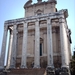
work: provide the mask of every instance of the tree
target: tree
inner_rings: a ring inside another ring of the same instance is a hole
[[[72,59],[70,63],[71,73],[73,75],[75,75],[75,52],[74,55],[73,54]]]

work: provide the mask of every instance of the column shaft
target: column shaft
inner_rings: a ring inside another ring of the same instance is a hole
[[[4,31],[2,44],[1,54],[0,61],[0,68],[4,68],[4,64],[5,56],[6,49],[7,37],[8,30],[8,26],[4,26]]]
[[[9,69],[10,67],[11,54],[12,48],[12,41],[13,35],[12,34],[12,30],[10,30],[10,31],[9,44],[8,50],[7,63],[6,68]]]
[[[48,60],[47,58],[48,62],[48,66],[53,67],[54,67],[53,64],[53,52],[52,39],[52,26],[49,18],[47,21],[47,54]]]
[[[16,61],[16,57],[17,45],[17,25],[14,25],[13,28],[13,37],[12,46],[11,57],[10,64],[10,68],[15,68]]]
[[[68,67],[69,65],[69,59],[68,52],[68,48],[67,35],[65,22],[65,19],[60,19],[60,37],[61,47],[61,51],[62,63],[62,67]]]
[[[34,68],[40,68],[40,49],[39,51],[40,47],[40,32],[39,25],[39,21],[36,21],[35,24],[35,50],[34,63]]]
[[[21,64],[21,68],[27,68],[26,61],[27,63],[27,33],[28,35],[27,23],[24,23],[23,35],[23,39],[22,50],[22,57]]]
[[[57,49],[56,42],[57,44],[56,39],[56,28],[53,28],[52,32],[53,34],[53,47],[54,53],[57,53]]]

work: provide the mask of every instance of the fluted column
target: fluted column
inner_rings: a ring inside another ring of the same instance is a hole
[[[28,35],[27,23],[25,21],[24,25],[23,34],[23,38],[22,51],[22,57],[21,64],[21,68],[27,68],[27,63],[26,65],[27,59],[27,33]]]
[[[34,61],[34,68],[40,68],[40,49],[39,51],[40,47],[40,33],[39,22],[40,21],[36,20],[35,25],[35,48]]]
[[[16,57],[17,45],[17,25],[13,25],[13,35],[12,46],[11,57],[10,64],[10,68],[15,68],[16,62]]]
[[[53,52],[52,39],[52,29],[51,20],[49,19],[47,19],[47,56],[48,64],[47,65],[51,67],[54,67],[53,62]]]
[[[68,52],[68,48],[67,35],[66,27],[65,23],[65,19],[63,18],[62,17],[59,21],[60,25],[60,37],[61,47],[61,51],[62,63],[62,67],[69,67],[69,59]]]
[[[12,40],[13,36],[12,31],[11,29],[10,31],[9,44],[8,50],[7,63],[6,68],[9,69],[10,67],[11,54],[12,48],[12,42],[13,38]]]
[[[6,47],[7,39],[8,27],[6,24],[4,27],[4,31],[3,38],[1,51],[0,64],[0,68],[4,68],[4,63],[5,57]]]

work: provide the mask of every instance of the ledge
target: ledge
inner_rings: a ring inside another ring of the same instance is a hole
[[[9,25],[9,26],[17,24],[20,24],[26,22],[32,22],[30,21],[35,22],[37,20],[35,19],[43,20],[47,20],[49,17],[49,19],[58,18],[65,18],[64,12],[65,14],[66,10],[65,8],[64,10],[60,10],[60,11],[54,13],[44,14],[36,16],[32,16],[24,18],[21,18],[10,20],[5,21],[5,25]]]

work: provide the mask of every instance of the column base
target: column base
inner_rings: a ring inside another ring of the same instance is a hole
[[[38,65],[34,65],[33,69],[34,68],[42,68]]]
[[[62,65],[60,74],[62,75],[66,74],[64,75],[71,75],[70,72],[69,66],[63,66]]]
[[[49,65],[46,67],[53,68],[55,67],[53,65]]]
[[[61,68],[65,68],[63,67],[69,68],[69,65],[62,65]]]
[[[47,66],[46,71],[47,71],[47,75],[55,75],[55,70],[54,66]]]
[[[27,66],[23,65],[20,67],[24,69],[25,68],[27,68]]]

